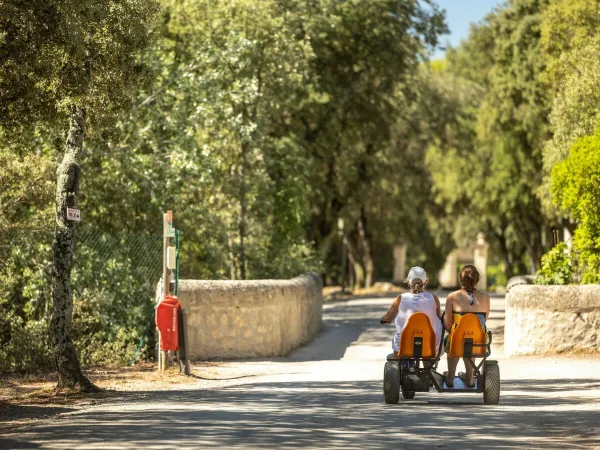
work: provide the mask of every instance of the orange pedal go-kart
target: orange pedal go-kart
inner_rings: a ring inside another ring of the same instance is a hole
[[[400,391],[405,399],[413,399],[416,392],[428,392],[432,386],[439,392],[458,393],[482,393],[485,405],[494,405],[499,403],[500,393],[500,373],[497,361],[487,359],[491,351],[492,334],[489,330],[486,335],[479,319],[474,313],[465,314],[452,334],[449,356],[463,359],[474,368],[474,387],[469,387],[456,376],[453,388],[446,387],[444,376],[436,371],[440,359],[444,342],[443,335],[439,348],[436,350],[436,338],[428,316],[418,311],[410,317],[402,333],[399,352],[388,355],[384,370],[384,380],[383,387],[385,402],[389,404],[398,404]],[[479,364],[474,363],[476,359],[481,359]]]

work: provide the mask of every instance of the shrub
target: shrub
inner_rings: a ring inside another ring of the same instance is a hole
[[[564,285],[572,283],[573,270],[571,258],[568,252],[567,244],[563,243],[559,243],[545,255],[542,258],[541,265],[541,269],[536,273],[535,284],[550,285]]]
[[[573,247],[578,255],[578,262],[582,277],[582,283],[600,283],[600,133],[600,127],[598,127],[593,136],[588,136],[581,138],[571,147],[569,155],[565,160],[555,166],[552,172],[552,189],[557,205],[568,211],[578,223],[574,236]]]

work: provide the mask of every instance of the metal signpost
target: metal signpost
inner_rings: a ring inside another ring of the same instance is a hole
[[[159,314],[158,310],[168,308],[166,304],[171,304],[174,300],[178,306],[179,310],[176,317],[178,324],[169,328],[177,330],[179,346],[176,350],[181,371],[188,375],[190,374],[190,367],[187,349],[187,316],[185,310],[181,309],[181,305],[177,299],[179,292],[179,273],[180,265],[179,261],[180,239],[180,232],[173,227],[173,213],[169,210],[163,216],[163,263],[162,294],[156,309],[157,319]],[[159,329],[157,330],[159,339],[158,352],[158,367],[159,371],[163,371],[167,368],[174,356],[171,350],[162,350],[163,338]],[[171,246],[171,238],[175,238],[175,247]],[[174,277],[173,284],[171,287],[171,278]],[[167,340],[167,335],[163,337]],[[171,297],[173,294],[175,298]]]

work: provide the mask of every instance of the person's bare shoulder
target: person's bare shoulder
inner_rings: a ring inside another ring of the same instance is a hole
[[[455,299],[455,292],[452,292],[446,296],[445,309],[447,309],[451,310],[452,308],[452,304],[454,303]]]
[[[456,298],[460,291],[455,291],[450,293],[449,293],[446,298],[446,302],[453,302]]]

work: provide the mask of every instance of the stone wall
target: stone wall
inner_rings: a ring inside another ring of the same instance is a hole
[[[600,352],[600,285],[545,286],[537,285],[519,285],[513,287],[507,295],[506,300],[505,341],[505,356],[547,353],[559,353],[573,351],[593,351]]]
[[[205,281],[181,280],[179,286],[179,298],[188,315],[188,337],[190,357],[197,360],[219,358],[237,358],[281,356],[310,341],[322,328],[322,281],[317,274],[308,274],[289,280],[223,281]]]

